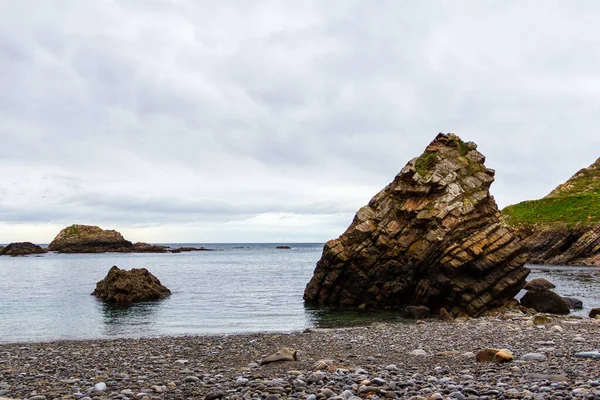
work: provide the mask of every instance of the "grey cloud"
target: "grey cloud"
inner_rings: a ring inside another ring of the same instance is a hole
[[[0,3],[0,167],[17,171],[0,182],[0,220],[16,222],[64,222],[86,218],[133,224],[180,224],[190,220],[217,222],[248,220],[264,214],[288,213],[301,216],[346,215],[335,220],[340,234],[349,216],[381,188],[440,131],[451,131],[478,143],[498,177],[491,190],[501,206],[542,195],[599,156],[600,137],[594,130],[600,98],[600,50],[595,44],[600,36],[597,26],[600,6],[594,2],[548,3],[543,1],[467,2],[327,1],[285,2],[271,1],[169,2],[101,1],[79,2],[68,0],[42,3],[30,1]]]

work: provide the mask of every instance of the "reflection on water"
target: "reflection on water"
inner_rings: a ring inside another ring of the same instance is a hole
[[[368,311],[344,310],[322,307],[318,307],[310,305],[305,305],[305,312],[310,325],[319,328],[329,328],[366,325],[378,322],[404,322],[408,323],[415,322],[401,317],[400,311]]]
[[[315,265],[322,252],[322,244],[293,244],[291,250],[281,251],[271,244],[230,244],[222,245],[190,244],[224,250],[211,252],[167,253],[44,254],[40,257],[0,257],[0,342],[34,341],[128,337],[273,331],[284,332],[313,327],[330,327],[366,324],[389,321],[403,321],[396,312],[346,311],[305,307],[303,300],[304,288],[313,275]],[[162,301],[136,304],[125,308],[103,303],[89,294],[114,264],[124,269],[148,267],[174,294]],[[556,284],[559,295],[580,298],[584,304],[584,310],[576,313],[585,316],[592,307],[600,307],[600,269],[585,267],[545,267],[532,266],[530,278],[543,277]]]
[[[155,327],[157,313],[162,301],[150,302],[143,302],[137,303],[127,306],[104,302],[100,300],[97,300],[102,310],[103,330],[104,335],[109,336],[130,336],[135,333],[139,334],[141,331],[145,335],[159,334]]]

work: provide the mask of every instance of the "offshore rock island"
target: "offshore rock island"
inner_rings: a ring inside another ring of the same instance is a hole
[[[600,265],[600,158],[590,166],[579,171],[567,181],[556,188],[542,199],[522,202],[505,208],[502,213],[507,223],[513,226],[524,240],[529,263],[536,264],[563,265]]]
[[[101,253],[110,252],[133,253],[165,253],[169,252],[176,253],[194,251],[206,251],[210,250],[203,247],[198,248],[194,247],[185,247],[173,249],[167,246],[149,244],[141,242],[133,243],[125,239],[122,234],[114,230],[106,230],[96,226],[75,224],[61,230],[59,233],[49,245],[47,250],[63,253]]]
[[[309,302],[339,307],[380,308],[399,308],[411,305],[425,306],[435,311],[445,307],[453,315],[479,316],[488,309],[501,306],[515,296],[524,285],[529,270],[523,266],[526,261],[522,244],[511,228],[504,223],[489,189],[494,179],[494,171],[484,165],[485,157],[477,151],[474,143],[465,143],[455,134],[439,134],[422,155],[411,160],[389,185],[358,211],[351,225],[340,237],[325,244],[322,257],[318,262],[314,274],[304,291],[304,299]]]
[[[63,253],[89,253],[114,252],[122,252],[129,251],[133,248],[133,244],[125,239],[120,233],[114,230],[104,230],[97,226],[81,225],[72,225],[61,230],[47,248],[51,251],[55,251]]]

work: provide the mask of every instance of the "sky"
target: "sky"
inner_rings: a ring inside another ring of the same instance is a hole
[[[0,243],[27,241],[48,244],[63,227],[79,222],[118,230],[131,241],[215,243],[222,242],[322,242],[339,236],[350,223],[355,212],[390,181],[412,157],[418,156],[438,132],[454,132],[466,141],[475,141],[497,175],[491,191],[500,207],[543,196],[600,155],[600,25],[599,1],[504,1],[290,0],[283,1],[73,0],[0,0],[0,209]]]

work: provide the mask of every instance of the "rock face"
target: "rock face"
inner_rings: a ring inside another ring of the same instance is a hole
[[[495,202],[489,192],[489,188],[494,179],[494,171],[484,166],[485,157],[477,151],[475,143],[465,143],[455,134],[439,134],[421,156],[410,161],[389,185],[358,211],[350,227],[337,239],[327,242],[312,278],[305,289],[304,298],[307,302],[343,307],[401,308],[408,305],[428,306],[435,314],[444,306],[452,315],[467,314],[475,317],[490,308],[499,306],[516,295],[523,286],[529,270],[523,267],[522,245],[511,229],[502,222]]]
[[[520,237],[524,238],[528,256],[528,262],[535,264],[566,265],[600,265],[600,158],[591,165],[579,171],[566,182],[560,185],[545,197],[541,199],[519,203],[505,208],[502,212],[506,222],[515,227]]]
[[[128,270],[119,269],[117,266],[113,266],[109,271],[106,277],[97,283],[96,287],[92,294],[106,301],[121,304],[128,304],[141,301],[146,301],[162,299],[170,295],[171,291],[161,284],[159,280],[145,268]]]
[[[0,250],[0,255],[4,255],[17,256],[33,254],[42,254],[47,252],[47,250],[41,247],[30,242],[15,242],[8,245]]]
[[[81,225],[72,225],[62,230],[54,239],[48,247],[49,250],[64,253],[91,253],[114,252],[128,252],[132,250],[133,244],[129,241],[125,240],[121,234],[114,230],[104,230],[97,226]]]

